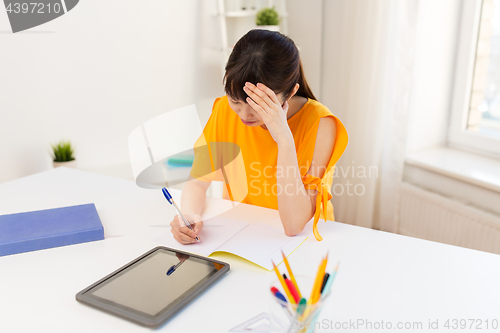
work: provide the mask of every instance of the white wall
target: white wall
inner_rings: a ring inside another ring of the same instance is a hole
[[[287,0],[288,20],[288,34],[294,41],[300,50],[300,55],[305,75],[311,89],[317,98],[321,101],[322,97],[321,95],[322,63],[323,37],[323,19],[324,11],[323,0],[310,0],[306,1],[300,0]]]
[[[137,2],[112,0],[104,1],[87,0],[81,2],[69,13],[55,20],[23,32],[12,34],[6,12],[0,9],[0,157],[0,183],[51,168],[50,144],[63,139],[70,139],[76,147],[78,167],[84,169],[100,169],[116,165],[124,166],[128,164],[127,138],[130,131],[146,120],[173,109],[195,103],[203,125],[207,121],[214,99],[223,94],[220,55],[217,50],[220,46],[220,30],[215,14],[217,10],[216,1],[207,0],[149,1],[146,6],[138,6]],[[323,1],[288,0],[288,34],[299,46],[306,76],[314,93],[321,99],[322,15]],[[232,19],[228,19],[228,28],[234,27]]]
[[[276,7],[279,12],[287,12],[288,15],[286,19],[288,31],[285,30],[285,22],[282,18],[280,25],[280,31],[286,34],[293,40],[300,50],[300,55],[307,81],[316,97],[321,100],[321,78],[322,72],[321,68],[322,56],[323,28],[323,8],[324,0],[286,0],[286,8],[281,7],[283,3],[279,0],[273,0],[272,5]],[[226,19],[228,35],[228,44],[230,48],[247,32],[252,29],[258,28],[255,23],[255,17],[251,16],[249,17],[230,17]],[[268,1],[266,0],[259,2],[255,0],[256,3],[263,6],[268,6]],[[226,4],[233,0],[225,0]]]
[[[49,153],[50,143],[69,138],[75,145],[79,168],[91,168],[128,163],[127,137],[131,130],[150,118],[176,108],[196,103],[203,124],[208,119],[214,98],[223,94],[219,54],[216,50],[220,43],[218,25],[213,16],[216,10],[214,1],[193,0],[140,2],[127,0],[82,1],[67,14],[57,19],[24,32],[12,34],[6,12],[0,9],[0,177],[0,183],[51,168]]]

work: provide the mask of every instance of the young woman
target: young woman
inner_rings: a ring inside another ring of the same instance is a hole
[[[225,183],[224,198],[278,210],[286,235],[293,236],[300,233],[314,215],[313,229],[316,239],[322,240],[316,226],[320,216],[329,220],[334,220],[330,189],[332,185],[334,166],[347,146],[347,134],[344,126],[327,108],[317,101],[305,79],[297,47],[291,39],[277,32],[256,29],[249,32],[237,42],[226,65],[224,81],[226,95],[216,99],[199,145],[205,144],[207,153],[195,149],[195,159],[190,178],[182,193],[182,210],[185,217],[195,223],[194,232],[187,228],[177,215],[171,223],[172,232],[176,240],[183,244],[196,243],[195,237],[202,228],[201,213],[205,204],[206,191],[214,177],[207,177],[207,173],[199,170],[207,168],[216,173],[222,169],[222,179]]]

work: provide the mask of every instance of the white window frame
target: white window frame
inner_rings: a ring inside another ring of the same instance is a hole
[[[463,0],[461,14],[459,23],[460,29],[458,37],[457,54],[453,87],[450,120],[448,131],[448,146],[494,157],[500,158],[500,139],[467,130],[469,112],[475,62],[477,41],[478,37],[482,5],[482,0]]]

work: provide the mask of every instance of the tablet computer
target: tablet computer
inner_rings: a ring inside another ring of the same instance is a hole
[[[172,316],[225,274],[230,269],[229,264],[216,260],[165,247],[160,246],[151,250],[76,294],[76,300],[89,305],[132,321],[141,325],[151,327],[157,327]]]

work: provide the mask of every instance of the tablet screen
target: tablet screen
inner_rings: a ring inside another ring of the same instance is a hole
[[[86,296],[117,307],[123,308],[128,311],[133,310],[153,317],[160,315],[173,307],[191,292],[200,286],[225,265],[165,249],[159,249],[150,254],[115,274],[86,292]]]

